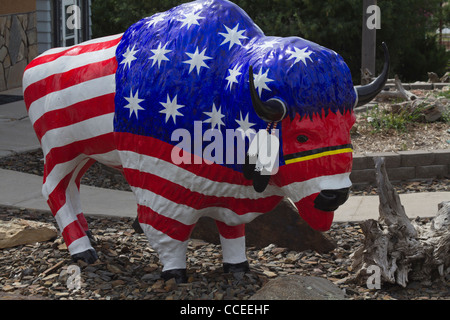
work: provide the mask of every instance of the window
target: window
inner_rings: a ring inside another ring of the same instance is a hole
[[[53,0],[52,4],[53,18],[53,38],[54,40],[53,47],[66,47],[75,45],[90,39],[91,32],[90,27],[90,0]]]
[[[80,34],[79,29],[81,29],[81,12],[80,7],[77,0],[63,0],[61,8],[62,12],[61,16],[63,17],[62,21],[64,22],[62,28],[62,46],[71,46],[80,43]]]

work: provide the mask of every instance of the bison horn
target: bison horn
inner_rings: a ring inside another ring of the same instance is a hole
[[[286,107],[284,103],[280,99],[274,98],[267,100],[269,101],[264,102],[260,99],[254,85],[254,80],[253,69],[250,65],[249,70],[250,91],[253,107],[257,115],[263,120],[267,122],[277,122],[282,120],[286,114]]]
[[[373,81],[367,85],[357,86],[354,87],[357,93],[358,97],[358,101],[356,106],[361,106],[369,102],[383,89],[388,78],[389,71],[390,65],[390,59],[388,50],[387,46],[383,41],[382,45],[383,47],[385,60],[383,69],[381,74]]]

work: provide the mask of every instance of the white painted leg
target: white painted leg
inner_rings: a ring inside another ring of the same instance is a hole
[[[222,248],[223,258],[223,262],[233,264],[241,263],[247,261],[246,252],[245,240],[245,236],[233,239],[228,239],[220,235],[220,240]]]
[[[182,241],[176,240],[161,232],[155,229],[151,226],[144,223],[140,224],[151,246],[158,252],[159,258],[163,266],[162,272],[169,270],[176,269],[186,269],[186,256],[188,241]]]

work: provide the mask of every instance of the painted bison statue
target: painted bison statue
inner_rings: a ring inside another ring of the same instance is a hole
[[[74,260],[96,261],[97,255],[90,242],[90,233],[80,205],[80,180],[85,171],[96,161],[121,170],[136,196],[140,225],[163,265],[162,276],[166,279],[173,277],[178,281],[186,281],[186,249],[191,232],[200,217],[207,216],[215,219],[220,235],[225,273],[248,270],[245,248],[245,224],[276,206],[283,197],[288,197],[295,203],[300,215],[312,228],[323,231],[330,228],[335,210],[347,200],[351,184],[352,150],[350,130],[355,120],[353,108],[369,101],[382,89],[387,79],[389,64],[387,50],[384,46],[386,60],[382,74],[370,85],[354,87],[348,67],[336,52],[298,37],[267,37],[244,11],[231,2],[223,0],[198,0],[138,21],[122,34],[92,40],[71,47],[50,49],[33,60],[26,68],[23,79],[24,97],[29,115],[45,156],[43,192]]]

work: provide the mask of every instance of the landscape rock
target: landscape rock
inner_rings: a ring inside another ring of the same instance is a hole
[[[342,300],[346,299],[345,295],[341,289],[330,281],[324,278],[309,276],[290,275],[277,278],[268,282],[249,299],[252,300]]]
[[[312,229],[300,216],[296,208],[289,199],[284,198],[276,208],[269,212],[261,215],[246,225],[245,230],[246,242],[247,246],[258,248],[264,248],[271,244],[275,244],[279,247],[286,248],[289,250],[302,251],[310,249],[319,252],[328,252],[336,248],[336,244],[334,240],[326,234]],[[201,218],[198,222],[190,238],[199,239],[215,244],[219,244],[219,238],[217,228],[214,221],[209,218]]]
[[[428,82],[431,83],[437,83],[441,81],[438,75],[434,72],[430,72],[426,73],[428,74],[428,79],[429,77]]]
[[[450,72],[446,72],[440,79],[440,82],[444,83],[449,82],[450,78]]]
[[[52,224],[22,219],[13,219],[9,221],[0,221],[0,249],[9,248],[21,245],[30,244],[37,242],[47,241],[56,237],[57,235],[57,230]]]

